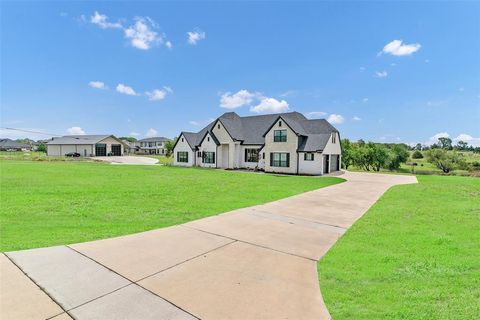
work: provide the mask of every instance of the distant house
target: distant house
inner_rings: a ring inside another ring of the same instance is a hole
[[[151,138],[147,138],[139,140],[135,142],[135,153],[138,154],[152,154],[163,155],[166,153],[165,148],[165,143],[170,140],[170,139],[163,137],[149,137]]]
[[[339,170],[341,161],[340,133],[330,123],[323,119],[308,119],[302,114],[297,112],[241,117],[233,112],[227,112],[196,133],[188,132],[181,132],[174,146],[174,165],[181,166],[194,166],[224,168],[232,169],[243,168],[257,169],[271,172],[293,174],[320,175]]]
[[[108,156],[106,155],[120,156],[124,155],[125,145],[123,141],[112,135],[68,135],[66,136],[52,138],[47,144],[47,155],[52,156],[63,156],[69,153],[75,152],[80,154],[82,156]]]
[[[0,151],[22,151],[31,150],[31,146],[27,144],[18,143],[18,142],[7,138],[5,139],[0,139]]]

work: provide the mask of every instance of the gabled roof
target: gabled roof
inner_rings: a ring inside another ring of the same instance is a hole
[[[265,140],[264,136],[280,117],[297,135],[301,137],[299,151],[312,151],[323,150],[332,132],[338,132],[333,126],[324,119],[317,119],[311,120],[306,118],[303,114],[296,112],[283,113],[241,117],[234,112],[229,112],[222,115],[214,121],[197,133],[187,132],[182,132],[188,143],[193,150],[201,143],[207,132],[210,132],[212,137],[216,140],[216,138],[211,131],[215,124],[220,121],[226,130],[234,140],[241,141],[242,144],[264,145]]]
[[[29,145],[25,144],[17,143],[19,142],[6,138],[4,139],[0,139],[0,147],[5,148],[26,148],[30,147]]]
[[[112,137],[122,143],[124,142],[111,135],[66,135],[68,136],[57,137],[51,138],[53,139],[46,144],[51,145],[71,145],[82,144],[86,145],[95,144],[109,137]]]

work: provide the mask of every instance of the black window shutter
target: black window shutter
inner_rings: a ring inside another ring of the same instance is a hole
[[[273,166],[273,153],[270,153],[270,166]]]
[[[243,161],[247,162],[247,149],[245,149],[245,160]]]
[[[307,160],[307,153],[304,153],[304,160]]]
[[[287,164],[286,164],[288,168],[290,165],[290,161],[289,163],[290,157],[290,153],[287,153],[287,162],[286,160]]]
[[[313,152],[312,155],[311,160],[314,161],[315,154]]]

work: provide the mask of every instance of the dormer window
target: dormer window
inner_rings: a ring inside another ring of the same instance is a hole
[[[336,142],[336,135],[334,132],[332,135],[332,143],[335,144]]]

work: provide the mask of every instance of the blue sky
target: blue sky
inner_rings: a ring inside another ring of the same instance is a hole
[[[1,2],[1,126],[58,134],[72,133],[134,135],[139,138],[150,135],[173,137],[181,131],[197,131],[211,119],[229,111],[244,115],[281,111],[299,111],[310,117],[326,117],[340,130],[343,137],[384,142],[429,142],[433,137],[447,134],[453,139],[460,137],[480,146],[480,4],[473,2],[340,2],[227,2],[24,2]],[[1,136],[43,138],[48,136],[1,130]]]

